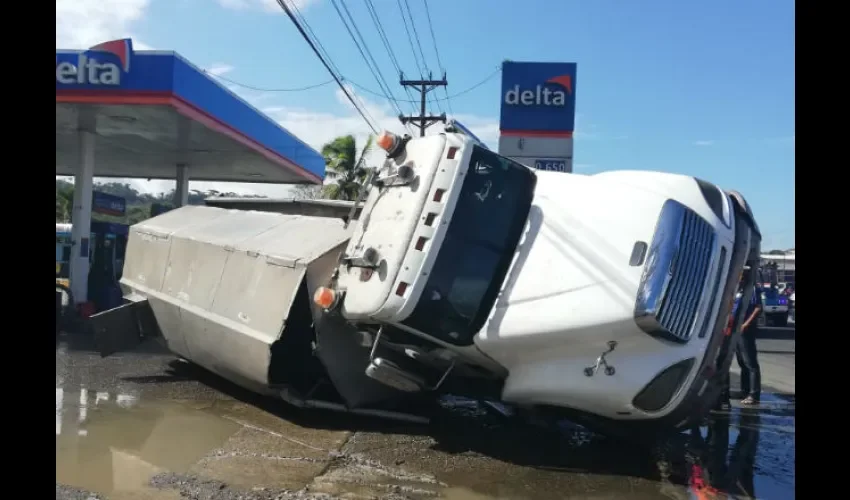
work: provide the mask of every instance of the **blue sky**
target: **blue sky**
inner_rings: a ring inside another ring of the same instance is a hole
[[[581,174],[616,169],[652,169],[698,176],[744,193],[752,203],[765,235],[765,248],[794,247],[795,65],[794,2],[789,0],[717,0],[710,2],[671,0],[523,0],[428,0],[440,58],[448,74],[450,96],[462,91],[488,77],[504,59],[578,62],[575,170]],[[57,47],[81,48],[116,37],[132,36],[138,47],[174,50],[221,77],[261,89],[296,88],[329,81],[329,75],[273,0],[57,0]],[[369,130],[331,84],[303,92],[262,92],[228,84],[232,89],[316,147],[333,136],[349,132],[363,138]],[[378,86],[344,28],[330,0],[297,0],[300,10],[346,79],[377,92]],[[500,78],[498,74],[478,88],[450,101],[451,110],[492,145],[498,133]],[[403,70],[413,77],[418,72],[396,0],[372,0]],[[376,33],[363,0],[345,1],[397,98],[404,98],[389,57]],[[440,73],[422,0],[408,0],[429,69]],[[381,127],[399,127],[387,100],[359,91],[363,103]]]

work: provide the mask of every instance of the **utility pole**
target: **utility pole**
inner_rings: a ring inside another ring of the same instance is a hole
[[[430,72],[427,80],[405,80],[403,73],[400,76],[400,84],[405,87],[412,87],[420,93],[420,112],[419,116],[408,116],[400,115],[399,118],[403,124],[412,123],[419,128],[421,137],[425,135],[425,130],[434,123],[439,122],[446,123],[446,114],[436,115],[427,115],[426,106],[426,96],[428,92],[438,87],[447,86],[446,76],[444,72],[442,79],[434,81]]]

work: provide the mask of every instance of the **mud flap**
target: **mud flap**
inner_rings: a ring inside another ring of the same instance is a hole
[[[160,336],[160,332],[151,308],[147,299],[136,295],[131,295],[124,298],[125,304],[115,308],[93,315],[89,319],[89,323],[92,329],[97,347],[102,357],[106,357],[115,353],[133,349],[146,339]]]
[[[326,315],[317,322],[316,334],[317,342],[316,355],[324,366],[333,385],[348,407],[352,409],[375,405],[408,395],[365,376],[365,369],[369,364],[369,347],[361,345],[360,336],[354,327],[346,323],[342,318],[332,315]]]

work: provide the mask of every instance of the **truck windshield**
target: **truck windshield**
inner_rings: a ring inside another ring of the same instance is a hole
[[[530,169],[478,146],[474,146],[469,169],[461,187],[461,191],[444,240],[422,295],[412,313],[403,324],[446,342],[457,345],[470,345],[473,337],[482,326],[495,301],[506,275],[526,222],[532,201],[536,178]]]

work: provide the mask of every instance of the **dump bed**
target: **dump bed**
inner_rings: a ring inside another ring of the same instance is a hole
[[[351,233],[340,219],[194,206],[187,206],[131,226],[121,286],[127,296],[136,301],[146,299],[169,349],[216,373],[258,392],[268,393],[268,369],[270,361],[270,347],[280,336],[299,286],[306,277],[309,294],[329,278]]]

